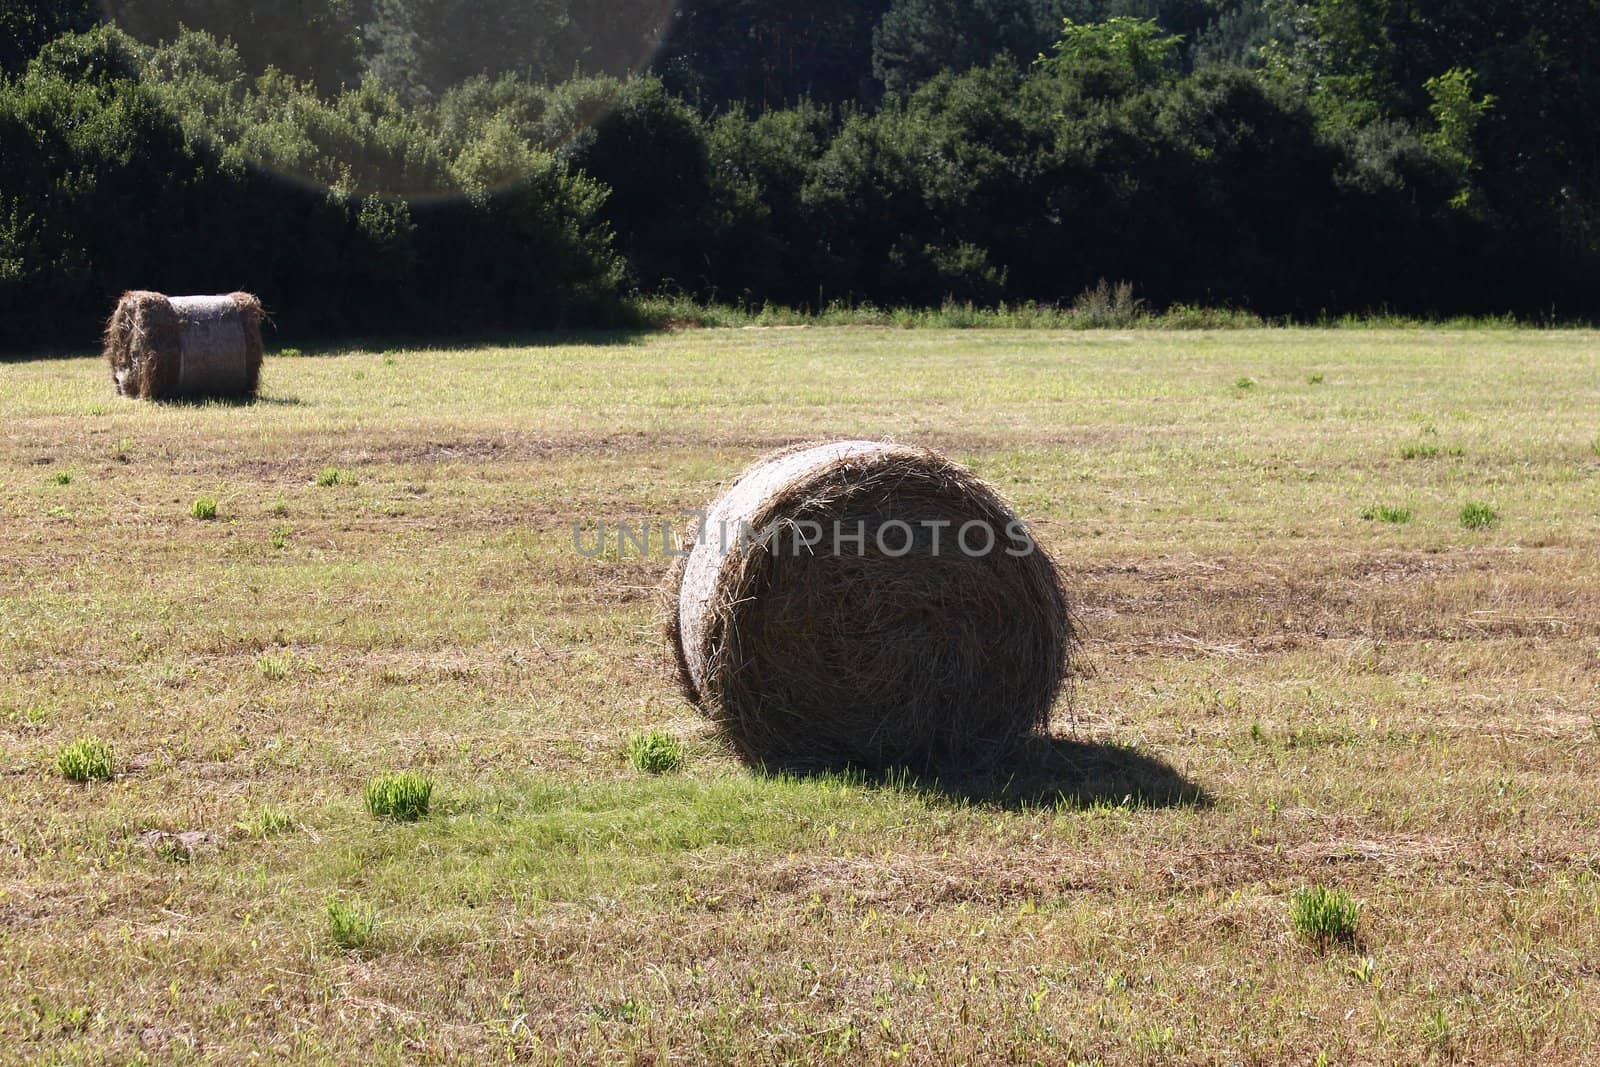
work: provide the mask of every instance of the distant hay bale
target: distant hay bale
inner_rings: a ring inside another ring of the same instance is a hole
[[[710,510],[697,540],[675,577],[667,613],[683,691],[723,730],[746,759],[781,767],[866,766],[966,770],[988,767],[1026,735],[1044,729],[1066,678],[1075,630],[1054,563],[993,489],[964,469],[929,450],[868,441],[844,441],[796,448],[767,457],[745,472]]]
[[[241,291],[227,295],[172,297],[150,291],[129,291],[122,296],[108,323],[105,335],[105,351],[119,395],[154,400],[194,397],[253,397],[257,394],[263,354],[261,323],[265,316],[259,299]]]

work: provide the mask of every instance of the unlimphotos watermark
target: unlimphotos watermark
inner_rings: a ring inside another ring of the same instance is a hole
[[[978,558],[1002,552],[1011,557],[1027,557],[1038,549],[1026,523],[1013,519],[1000,528],[986,519],[852,520],[778,520],[758,529],[745,522],[712,521],[708,513],[698,510],[677,521],[637,519],[605,520],[572,520],[573,549],[586,558],[621,558],[627,556],[681,558],[690,555],[696,545],[713,545],[721,555],[736,547],[742,552],[756,546],[776,554],[805,555],[866,556],[870,551],[893,559],[916,553],[933,556],[952,554]],[[688,537],[679,532],[693,530]]]

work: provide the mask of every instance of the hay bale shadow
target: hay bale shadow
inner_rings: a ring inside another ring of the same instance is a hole
[[[305,405],[305,401],[298,397],[254,396],[225,396],[209,397],[197,396],[153,400],[149,402],[159,407],[176,408],[196,408],[219,407],[233,408],[272,407],[300,407]]]
[[[974,778],[939,778],[929,788],[955,798],[1014,809],[1045,807],[1080,809],[1108,806],[1140,808],[1209,807],[1213,801],[1204,789],[1162,759],[1129,746],[1054,736],[1026,738],[1012,759],[996,770]]]
[[[446,333],[358,334],[285,340],[280,337],[277,351],[271,354],[279,358],[315,358],[345,356],[354,353],[385,354],[405,351],[462,352],[484,349],[526,349],[550,347],[605,347],[637,345],[662,331],[633,327],[585,327],[567,329],[479,331]]]
[[[915,792],[948,801],[1019,811],[1043,808],[1081,810],[1102,807],[1149,809],[1181,807],[1208,808],[1215,802],[1205,789],[1159,758],[1129,746],[1054,736],[1032,736],[1022,741],[1009,758],[999,761],[992,769],[969,775],[946,773],[917,774],[905,768],[870,768],[855,766],[762,767],[764,773],[801,777],[846,775],[869,787]]]

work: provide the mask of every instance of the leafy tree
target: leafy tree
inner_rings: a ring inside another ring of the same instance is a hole
[[[0,81],[0,153],[7,177],[0,195],[0,304],[6,308],[4,344],[91,343],[115,295],[130,287],[178,292],[256,291],[282,322],[299,332],[483,329],[499,325],[556,325],[577,316],[601,314],[621,275],[598,211],[605,192],[545,154],[527,153],[504,188],[484,189],[464,161],[452,160],[424,123],[373,86],[321,99],[284,73],[253,81],[241,77],[236,49],[201,34],[184,34],[167,49],[144,50],[115,27],[49,42],[18,78]],[[432,188],[458,188],[469,195],[413,203],[355,193],[373,175]],[[327,191],[285,181],[244,161],[260,159],[332,186]],[[174,77],[170,86],[151,79],[158,71]]]
[[[44,44],[63,33],[89,30],[98,21],[99,5],[93,0],[8,0],[0,9],[0,73],[19,72]]]
[[[649,288],[665,286],[698,292],[708,269],[705,254],[705,221],[711,198],[711,170],[703,124],[696,111],[669,93],[659,79],[651,77],[630,81],[615,92],[611,107],[599,120],[573,137],[561,154],[571,165],[604,184],[610,190],[601,215],[618,233],[619,247],[628,260],[631,283]]]
[[[371,13],[371,0],[296,0],[267,4],[242,4],[225,0],[104,0],[105,13],[115,24],[143,43],[174,40],[183,28],[203,31],[236,47],[246,71],[257,74],[271,66],[330,91],[357,81],[361,73],[360,28]]]
[[[671,88],[711,110],[736,101],[764,107],[782,106],[804,97],[827,103],[869,98],[875,89],[872,73],[872,33],[891,0],[681,0],[655,69]]]
[[[873,38],[873,71],[889,91],[904,94],[944,71],[959,72],[986,65],[1002,53],[1027,64],[1056,40],[1064,18],[1091,19],[1099,6],[1091,0],[897,0],[877,26]]]
[[[820,271],[816,230],[803,198],[805,190],[834,132],[836,114],[832,110],[803,100],[792,108],[765,111],[753,116],[740,107],[717,117],[706,134],[712,170],[712,189],[707,280],[710,292],[724,299],[742,299],[756,303],[774,301],[796,305],[817,301]]]
[[[1213,12],[1214,17],[1205,22],[1194,35],[1190,57],[1192,67],[1197,70],[1215,66],[1235,66],[1258,68],[1265,63],[1265,51],[1287,33],[1282,21],[1286,18],[1285,6],[1275,0],[1232,0]]]
[[[606,3],[583,3],[578,0],[375,0],[374,16],[363,33],[371,74],[410,103],[432,100],[470,78],[515,73],[536,84],[559,81],[579,73],[623,75],[646,68],[671,15],[670,0],[610,0]]]
[[[427,100],[470,78],[516,72],[536,81],[546,79],[564,62],[558,44],[567,29],[566,5],[557,0],[532,0],[526,3],[489,0],[376,0],[375,16],[365,31],[371,74],[377,81],[410,102]]]
[[[1107,65],[1125,71],[1136,85],[1149,85],[1175,72],[1181,38],[1165,33],[1155,20],[1118,16],[1101,23],[1080,24],[1066,18],[1052,55],[1040,57],[1039,66],[1047,72],[1058,74],[1089,64]]]
[[[1600,72],[1590,43],[1599,9],[1594,0],[1305,0],[1297,4],[1276,0],[1287,12],[1284,35],[1268,49],[1270,75],[1306,93],[1330,136],[1345,137],[1374,122],[1399,121],[1434,130],[1427,144],[1458,176],[1452,199],[1458,208],[1480,215],[1499,235],[1495,254],[1515,291],[1502,298],[1569,305],[1585,299],[1585,279],[1600,248],[1600,148]],[[1451,71],[1472,71],[1470,86]],[[1493,108],[1475,107],[1492,96]]]
[[[1081,14],[1054,0],[892,0],[850,8],[835,1],[691,0],[674,20],[657,78],[571,72],[636,67],[653,43],[664,0],[581,6],[574,0],[377,0],[306,0],[301,15],[338,11],[344,62],[370,63],[369,77],[333,86],[273,57],[276,12],[261,8],[237,40],[190,30],[148,48],[114,27],[45,39],[95,17],[73,3],[9,5],[0,16],[15,37],[11,77],[0,79],[0,290],[8,342],[87,337],[118,288],[258,289],[283,323],[314,332],[547,325],[601,312],[619,285],[757,302],[1069,300],[1102,277],[1131,279],[1149,302],[1239,303],[1267,313],[1309,315],[1382,306],[1405,311],[1594,310],[1600,278],[1600,79],[1585,41],[1596,0],[1083,0]],[[238,19],[237,6],[214,0],[145,1],[148,12]],[[870,51],[875,27],[882,73],[897,88],[876,107]],[[1024,30],[1044,11],[1049,36],[1030,46]]]
[[[1424,81],[1424,88],[1432,99],[1429,110],[1437,128],[1423,138],[1424,143],[1435,151],[1457,177],[1460,188],[1452,202],[1457,206],[1466,206],[1471,197],[1470,178],[1476,165],[1474,133],[1483,116],[1493,107],[1494,98],[1491,94],[1475,99],[1473,92],[1475,73],[1468,69],[1452,68],[1443,74]]]

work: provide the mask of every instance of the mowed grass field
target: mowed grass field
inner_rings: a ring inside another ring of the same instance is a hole
[[[1571,1063],[1600,1061],[1600,339],[1581,332],[1017,333],[817,329],[697,331],[486,349],[366,351],[271,359],[254,406],[150,406],[114,399],[105,368],[90,359],[0,363],[0,1053],[5,1061],[604,1062]],[[830,435],[887,436],[946,449],[1002,488],[1061,562],[1084,632],[1075,703],[1059,707],[1052,751],[1008,790],[884,777],[768,777],[736,763],[676,693],[654,615],[670,560],[575,552],[573,521],[677,520],[766,449]],[[1318,945],[1290,924],[1295,893],[1316,885],[1346,891],[1361,908],[1353,940]],[[395,770],[433,778],[430,813],[413,824],[374,819],[362,800],[368,779]],[[656,777],[628,763],[628,738],[655,728],[684,743],[682,770]],[[113,779],[74,784],[56,770],[60,750],[84,736],[110,745]]]

